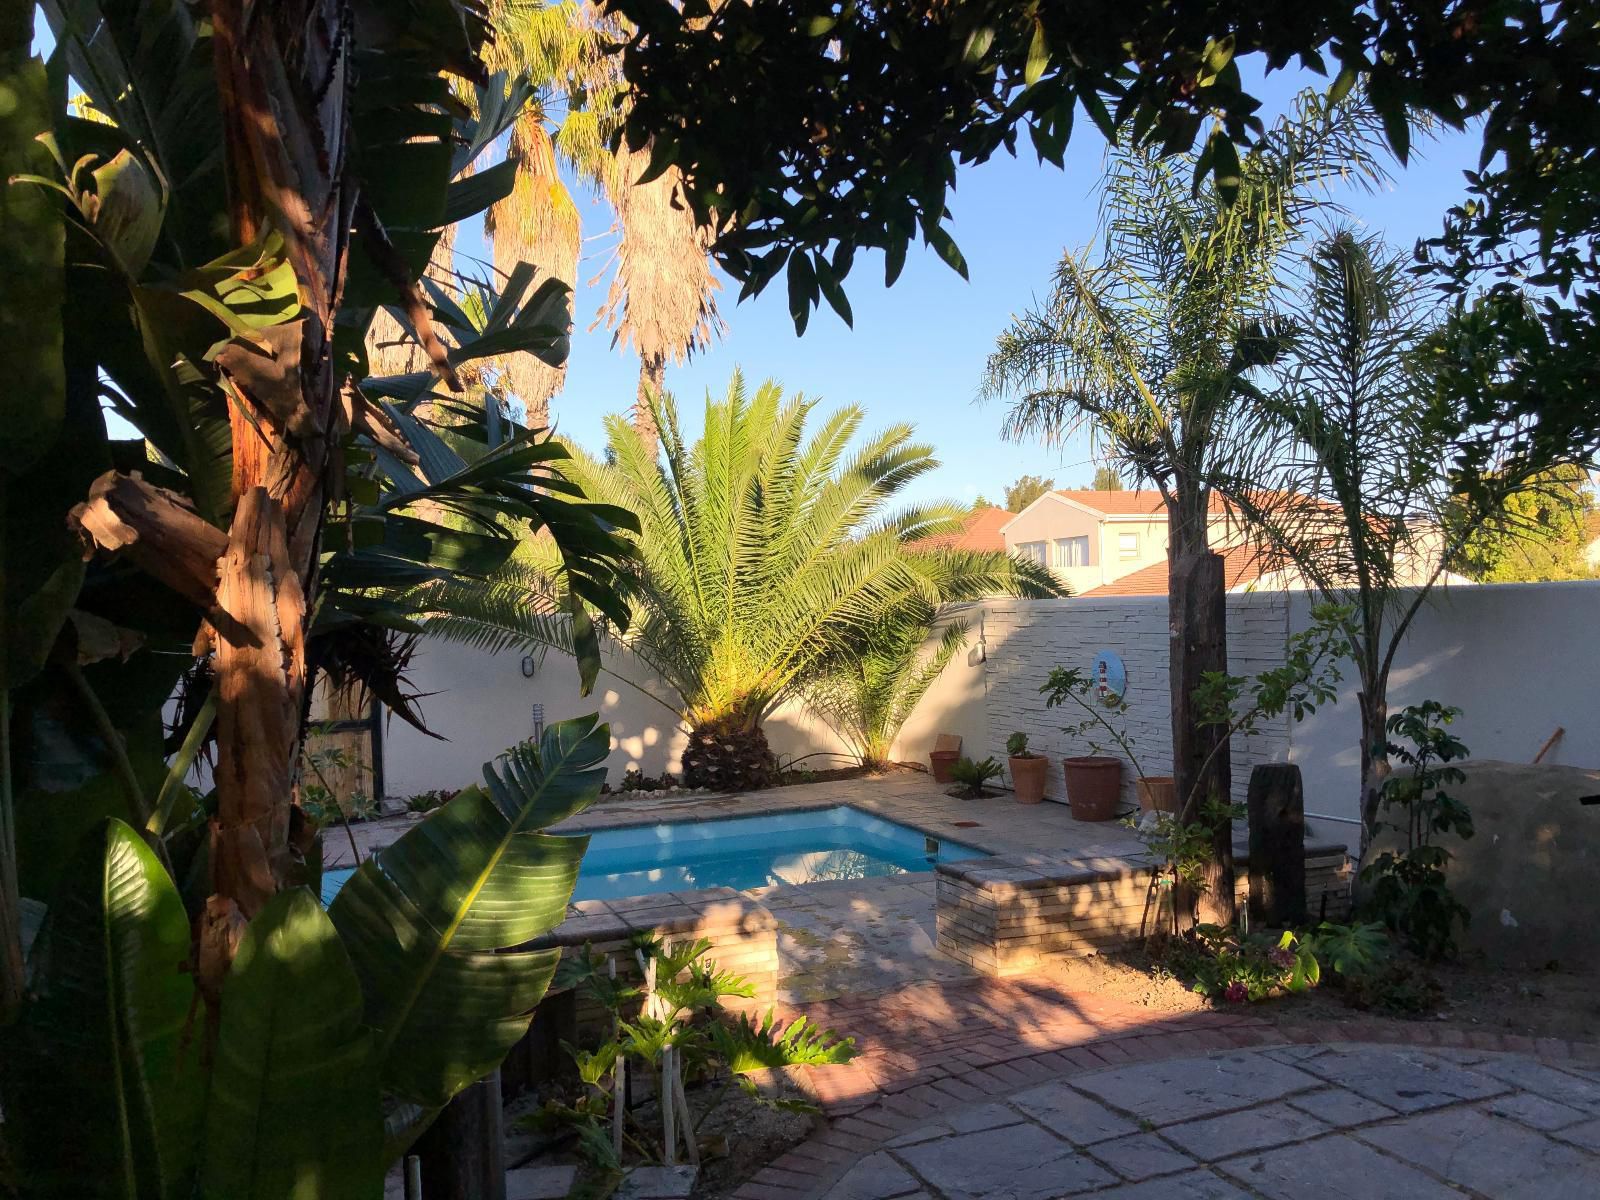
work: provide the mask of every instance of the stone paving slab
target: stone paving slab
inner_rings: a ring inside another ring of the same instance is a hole
[[[819,1136],[817,1148],[799,1147],[736,1194],[740,1200],[980,1200],[1301,1200],[1325,1195],[1352,1200],[1594,1200],[1600,1196],[1600,1118],[1510,1081],[1519,1080],[1586,1100],[1589,1075],[1525,1055],[1437,1047],[1346,1044],[1269,1047],[1184,1056],[1112,1066],[1114,1042],[1092,1057],[1052,1053],[969,1074],[962,1087],[928,1085],[895,1094]],[[1571,1056],[1593,1062],[1595,1048],[1559,1045]],[[1023,1082],[1049,1070],[1058,1077],[1030,1086]],[[1179,1033],[1166,1039],[1171,1046],[1185,1045]],[[1435,1032],[1418,1026],[1418,1039]]]

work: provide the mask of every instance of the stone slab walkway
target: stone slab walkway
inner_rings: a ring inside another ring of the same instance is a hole
[[[852,1064],[795,1073],[831,1118],[827,1129],[766,1167],[736,1192],[736,1200],[1052,1200],[1091,1195],[1113,1200],[1292,1200],[1325,1195],[1347,1200],[1593,1200],[1600,1195],[1600,1047],[1423,1023],[1369,1022],[1318,1028],[1271,1024],[1243,1009],[1164,1015],[1037,985],[983,981],[920,985],[893,995],[802,1006],[808,1016],[859,1034],[863,1053]]]

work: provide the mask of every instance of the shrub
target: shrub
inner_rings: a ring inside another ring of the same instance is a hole
[[[1466,779],[1462,770],[1449,764],[1468,757],[1467,747],[1446,729],[1462,711],[1430,700],[1408,707],[1389,719],[1386,728],[1390,738],[1383,747],[1391,759],[1411,768],[1409,772],[1392,776],[1383,785],[1380,813],[1396,812],[1398,817],[1379,823],[1404,836],[1403,851],[1385,850],[1360,873],[1365,888],[1364,907],[1403,937],[1425,958],[1435,959],[1455,952],[1455,923],[1467,924],[1470,914],[1446,885],[1446,868],[1453,855],[1434,839],[1450,834],[1469,839],[1474,832],[1469,809],[1443,789]]]
[[[991,780],[1001,775],[1003,770],[1002,766],[991,756],[977,762],[963,756],[951,770],[951,775],[955,782],[965,785],[965,790],[962,794],[967,798],[981,798],[984,794],[984,786]]]

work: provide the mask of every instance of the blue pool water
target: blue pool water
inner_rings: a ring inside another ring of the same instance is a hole
[[[985,856],[985,852],[960,843],[931,838],[921,832],[846,805],[821,810],[600,830],[592,834],[572,899],[605,899],[720,886],[743,890],[773,885],[870,878],[932,869],[933,864]],[[350,873],[348,869],[326,871],[323,880],[324,901],[330,900]]]

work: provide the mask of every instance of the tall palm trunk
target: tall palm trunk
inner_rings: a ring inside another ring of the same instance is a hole
[[[666,357],[664,353],[656,352],[642,355],[635,403],[630,416],[630,422],[653,454],[659,444],[659,433],[651,404],[652,399],[659,400],[664,388]]]
[[[1193,696],[1207,672],[1227,669],[1224,560],[1208,547],[1206,496],[1196,488],[1180,486],[1178,493],[1169,499],[1169,595],[1171,719],[1175,792],[1183,802],[1182,821],[1195,821],[1210,798],[1227,802],[1231,794],[1230,754],[1223,725],[1198,725]],[[1203,871],[1204,887],[1198,899],[1200,919],[1209,923],[1230,924],[1235,916],[1231,821],[1222,821],[1216,826],[1211,856]]]

